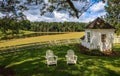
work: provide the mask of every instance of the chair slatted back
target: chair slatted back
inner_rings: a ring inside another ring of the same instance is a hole
[[[54,56],[53,51],[51,50],[47,50],[46,53],[46,57],[50,56]]]
[[[68,50],[67,53],[67,55],[71,56],[74,55],[74,51],[72,50]]]

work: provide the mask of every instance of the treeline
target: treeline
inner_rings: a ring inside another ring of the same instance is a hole
[[[14,36],[15,35],[19,34],[20,32],[20,30],[30,30],[31,26],[29,25],[31,25],[30,21],[26,20],[20,21],[18,22],[15,20],[7,18],[3,18],[1,19],[0,20],[0,37],[10,35]]]
[[[31,22],[27,20],[18,21],[7,18],[2,18],[4,19],[0,19],[0,31],[3,33],[7,34],[7,31],[11,31],[11,33],[15,34],[19,33],[19,30],[24,30],[38,32],[79,32],[84,30],[86,23],[72,22]]]
[[[31,31],[42,32],[79,32],[84,30],[86,23],[72,22],[32,22],[31,25],[31,30],[30,28]]]
[[[72,22],[31,22],[27,20],[18,21],[11,19],[7,18],[3,18],[1,19],[0,20],[0,38],[5,37],[3,38],[7,38],[9,36],[13,37],[17,35],[21,34],[21,30],[27,31],[40,32],[78,32],[83,31],[86,25],[86,23]]]

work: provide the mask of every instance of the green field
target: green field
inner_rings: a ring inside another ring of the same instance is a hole
[[[80,52],[81,49],[79,48],[78,44],[73,44],[71,45],[66,45],[58,46],[46,47],[38,49],[35,49],[25,50],[17,52],[5,54],[1,54],[0,57],[0,66],[5,66],[4,71],[0,71],[2,73],[0,73],[1,75],[0,76],[3,74],[9,74],[8,71],[9,70],[14,71],[12,72],[16,75],[14,76],[120,76],[120,56],[93,56],[82,54]],[[49,68],[46,64],[45,54],[47,49],[50,49],[54,51],[54,54],[58,56],[58,65],[56,66],[49,66]],[[66,63],[65,56],[67,52],[68,49],[72,49],[74,50],[76,55],[78,56],[78,60],[76,65],[67,65]],[[116,50],[120,52],[120,44],[115,44],[114,46],[114,50]]]
[[[46,41],[57,40],[66,39],[79,38],[83,36],[84,34],[84,32],[70,32],[65,34],[51,35],[39,36],[35,37],[23,38],[10,40],[5,41],[7,40],[1,40],[0,43],[0,47],[13,46],[17,45],[26,44],[38,42],[42,42]]]

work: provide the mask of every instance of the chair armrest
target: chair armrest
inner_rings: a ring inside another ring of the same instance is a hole
[[[74,55],[75,60],[77,60],[77,55]]]
[[[69,55],[65,55],[66,59],[68,56]]]
[[[57,59],[58,59],[58,56],[53,56]]]
[[[66,55],[65,54],[66,60],[69,60],[70,58],[70,56]]]
[[[45,56],[46,60],[48,57],[49,56]]]

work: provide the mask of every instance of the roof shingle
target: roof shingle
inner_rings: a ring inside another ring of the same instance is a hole
[[[111,25],[100,18],[99,17],[97,18],[85,27],[87,28],[85,29],[115,29],[115,27],[111,26]]]

